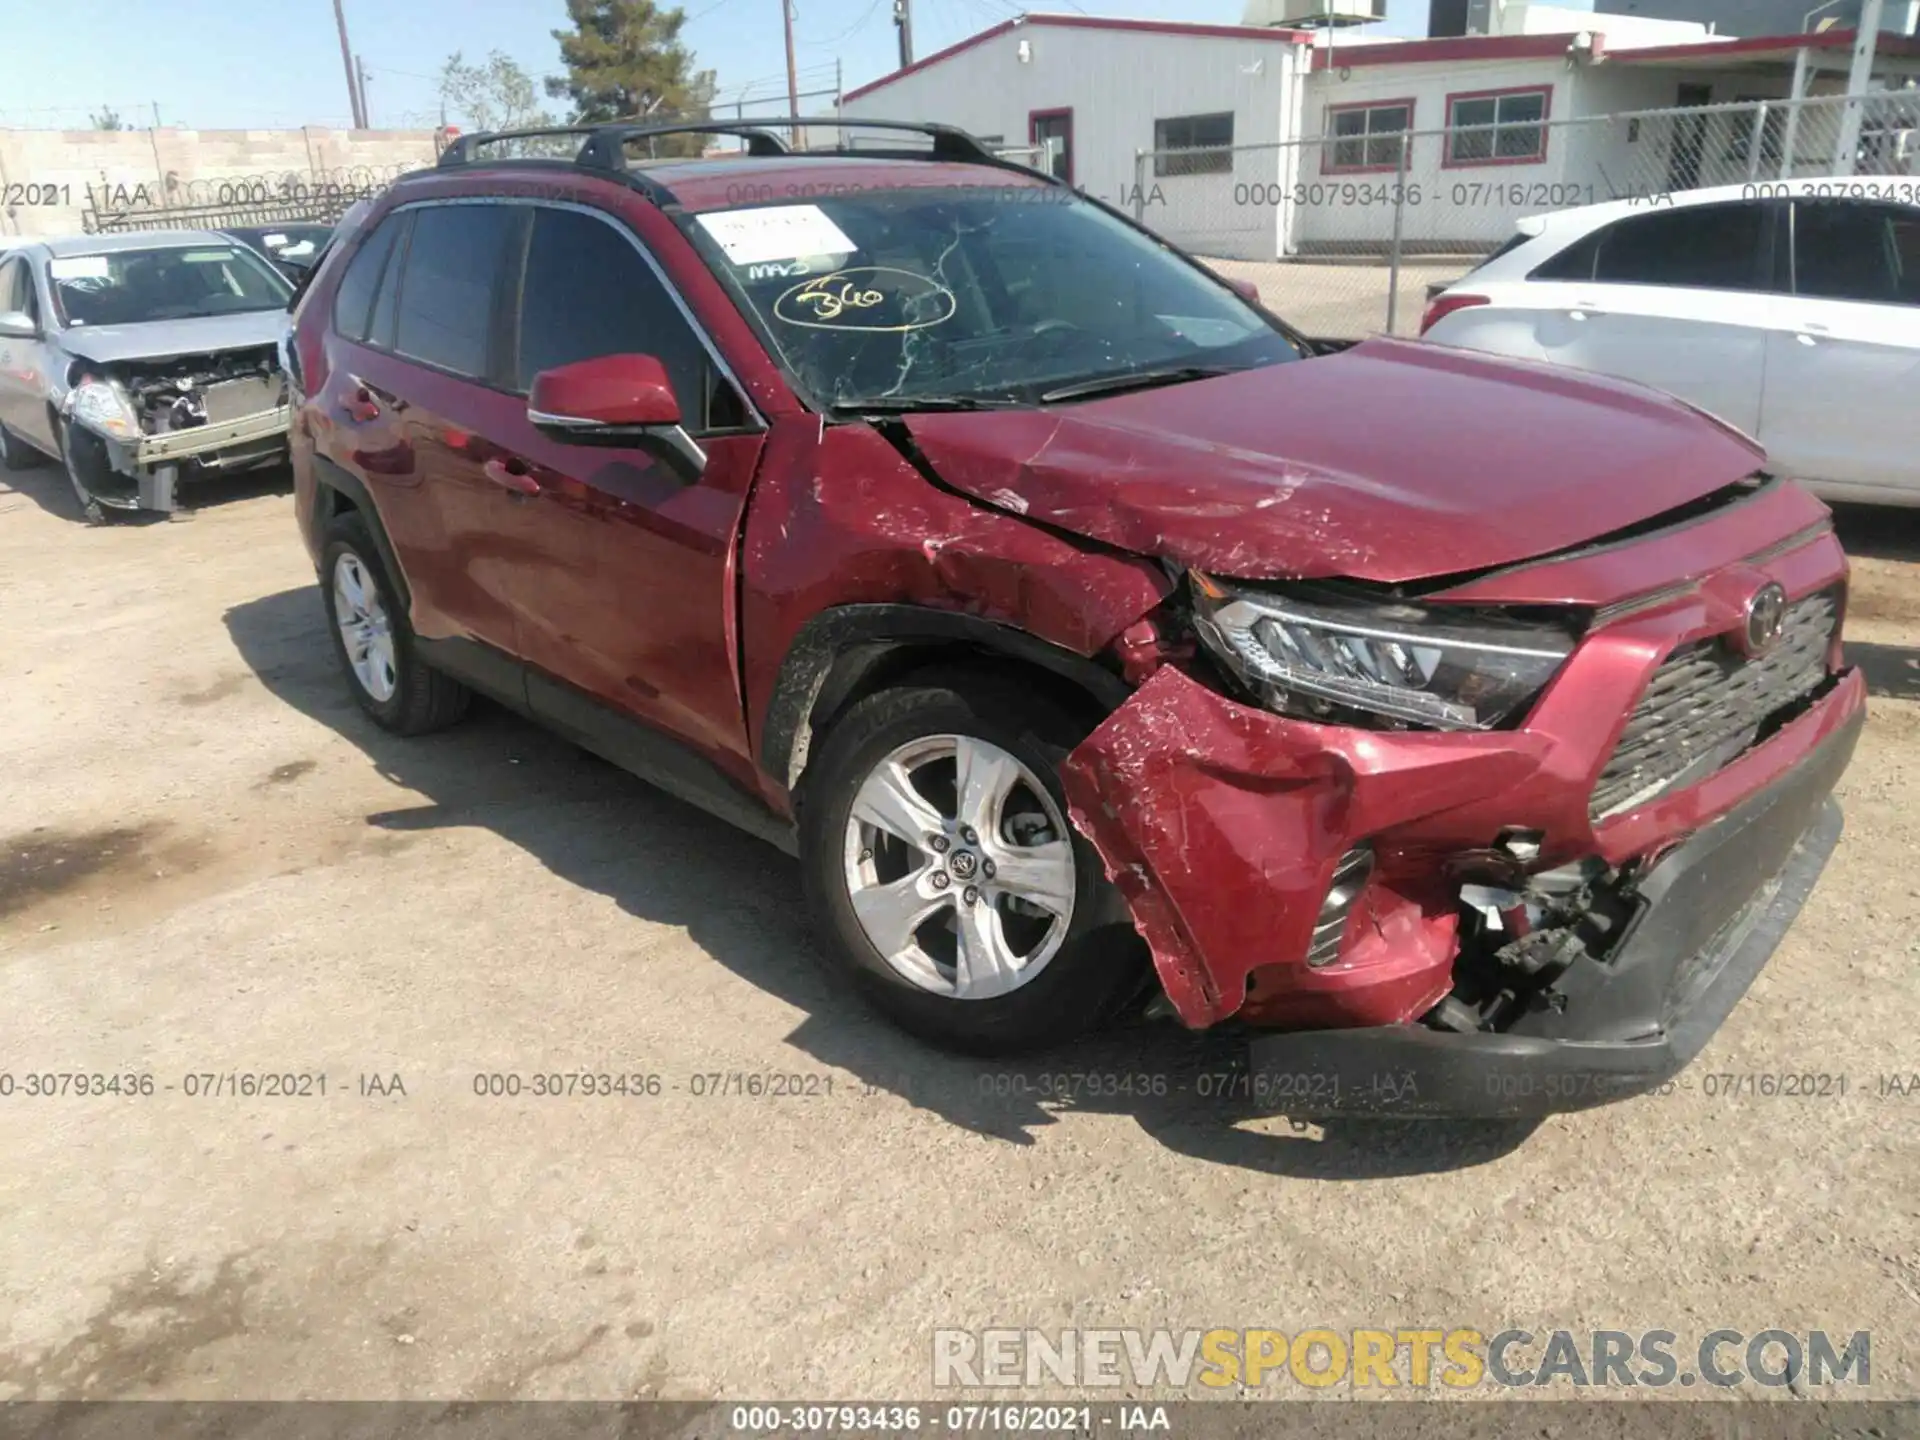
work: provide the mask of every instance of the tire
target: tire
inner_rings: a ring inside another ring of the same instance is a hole
[[[809,907],[830,963],[876,1008],[908,1032],[943,1048],[987,1056],[1029,1052],[1060,1045],[1103,1023],[1141,990],[1143,949],[1132,934],[1123,900],[1106,881],[1096,853],[1068,824],[1057,764],[1091,728],[1031,689],[985,671],[931,671],[860,700],[821,739],[798,796],[803,876]],[[962,765],[997,802],[968,808],[960,803]],[[1039,905],[1002,888],[1019,864],[1027,893],[1052,896]],[[908,845],[898,832],[924,826],[917,844]],[[883,814],[892,828],[877,828],[867,817]],[[970,815],[983,825],[962,829]]]
[[[0,468],[9,471],[19,471],[34,467],[42,461],[38,453],[0,424]]]
[[[55,424],[55,440],[59,451],[58,460],[78,503],[84,523],[97,527],[107,523],[109,513],[88,487],[80,472],[82,467],[76,456],[77,448],[85,446],[100,446],[100,442],[84,431],[77,433],[62,419]]]
[[[325,529],[319,580],[333,646],[356,702],[382,728],[403,736],[422,735],[448,727],[465,716],[472,694],[465,686],[424,663],[418,655],[414,636],[366,523],[358,513],[350,511],[335,517]],[[356,636],[352,652],[349,648],[349,632]]]

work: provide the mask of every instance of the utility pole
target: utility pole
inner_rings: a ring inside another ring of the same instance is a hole
[[[913,64],[913,52],[911,0],[893,0],[894,20],[898,33],[900,68],[904,70]]]
[[[1884,0],[1863,0],[1848,84],[1848,96],[1858,96],[1867,90],[1871,82],[1884,10]],[[1851,99],[1846,102],[1834,155],[1833,174],[1850,176],[1856,172],[1862,127],[1864,101]]]
[[[365,119],[361,107],[359,90],[356,81],[354,58],[348,35],[342,0],[333,0],[333,6],[339,38],[343,65],[348,85],[353,128],[366,129]]]
[[[799,114],[795,46],[793,0],[782,0],[789,100],[789,114],[797,118]],[[795,149],[799,147],[799,125],[791,126],[790,143]]]
[[[357,78],[357,89],[361,121],[365,128],[371,129],[371,113],[367,95],[367,85],[369,77],[363,56],[355,55]]]

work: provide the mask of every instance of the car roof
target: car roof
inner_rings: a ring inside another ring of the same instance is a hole
[[[1920,205],[1920,180],[1905,176],[1834,176],[1763,180],[1672,192],[1655,191],[1590,205],[1528,215],[1519,222],[1523,227],[1538,226],[1558,231],[1591,229],[1624,216],[1674,208],[1689,208],[1732,201],[1791,198],[1805,195],[1861,198]]]
[[[186,230],[152,230],[93,235],[46,237],[36,241],[53,257],[105,254],[135,250],[231,244],[231,237],[212,231]]]

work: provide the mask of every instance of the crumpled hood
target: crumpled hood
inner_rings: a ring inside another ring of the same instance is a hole
[[[1167,388],[1033,411],[922,414],[906,422],[923,455],[944,481],[989,504],[1119,547],[1242,578],[1343,577],[1389,583],[1451,575],[1527,560],[1620,530],[1740,480],[1762,466],[1764,451],[1732,430],[1673,399],[1634,384],[1423,343],[1379,339],[1338,354]]]
[[[139,324],[72,327],[59,332],[58,346],[70,355],[103,364],[128,360],[156,360],[275,344],[288,327],[289,315],[277,309],[180,320],[166,320]]]

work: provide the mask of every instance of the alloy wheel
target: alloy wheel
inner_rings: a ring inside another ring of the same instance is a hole
[[[390,620],[376,581],[358,555],[346,550],[336,558],[333,575],[334,614],[347,658],[357,682],[376,703],[386,703],[397,689],[396,651]]]
[[[894,972],[923,991],[962,1000],[985,1000],[1010,993],[1031,982],[1057,953],[1071,926],[1078,883],[1071,832],[1045,785],[1015,755],[978,737],[934,734],[896,748],[871,769],[855,794],[846,828],[844,870],[852,911],[870,942]]]

